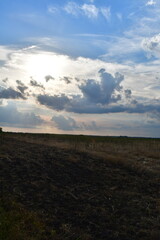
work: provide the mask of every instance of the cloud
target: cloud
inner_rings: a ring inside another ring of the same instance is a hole
[[[117,13],[116,15],[119,20],[122,21],[123,17],[124,16],[120,13]]]
[[[80,12],[80,6],[74,2],[69,2],[65,5],[64,10],[69,14],[71,14],[77,16]]]
[[[98,126],[97,125],[95,121],[92,121],[88,123],[83,122],[82,125],[84,130],[94,131],[99,130],[102,128]]]
[[[51,120],[55,122],[58,129],[60,129],[66,131],[70,131],[78,129],[80,129],[80,127],[73,118],[69,117],[65,117],[61,115],[57,116],[53,116]]]
[[[99,71],[100,79],[100,83],[98,83],[94,80],[88,80],[83,84],[79,86],[79,87],[83,94],[89,101],[102,104],[102,105],[107,104],[112,102],[116,102],[121,99],[121,98],[120,94],[115,94],[116,92],[114,91],[120,92],[122,88],[120,85],[120,83],[124,80],[124,76],[119,73],[116,73],[114,78],[110,73],[108,73],[104,70],[106,69],[100,69]]]
[[[86,16],[89,18],[97,18],[98,16],[99,10],[95,5],[91,4],[83,4],[81,8]]]
[[[160,126],[160,111],[154,111],[151,113],[149,113],[149,116],[150,118],[155,120],[158,121],[158,122]]]
[[[90,2],[89,4],[85,3],[82,5],[77,4],[76,2],[72,2],[70,1],[64,6],[64,10],[69,14],[76,16],[83,15],[89,18],[90,19],[96,19],[101,13],[108,21],[109,19],[111,14],[110,9],[110,7],[102,7],[100,8],[93,4],[94,1],[88,1]]]
[[[72,80],[72,78],[70,77],[63,76],[65,77],[59,79],[62,80],[67,84],[70,84]]]
[[[8,78],[4,78],[2,81],[2,82],[7,83],[8,82]]]
[[[110,19],[111,13],[110,7],[104,7],[100,9],[103,16],[108,20]]]
[[[55,78],[50,75],[49,75],[45,76],[46,83],[47,82],[50,80],[55,80]]]
[[[18,83],[17,89],[23,94],[26,92],[24,91],[28,89],[28,87],[24,85],[24,82],[23,84],[20,80],[16,80],[17,85]]]
[[[24,127],[28,128],[29,127],[34,127],[43,124],[44,122],[40,117],[36,115],[32,112],[33,113],[22,113],[18,111],[15,105],[11,104],[10,104],[6,106],[0,106],[0,121],[1,125],[4,125],[20,127]]]
[[[158,34],[150,38],[146,38],[142,41],[142,45],[143,49],[147,52],[149,57],[153,56],[158,57],[160,57],[160,34]]]
[[[22,93],[17,91],[10,87],[9,88],[1,90],[0,93],[0,99],[26,99]]]
[[[54,14],[58,12],[58,8],[53,6],[49,6],[48,8],[48,12]]]
[[[146,6],[149,6],[156,5],[156,1],[153,0],[149,0],[146,4]]]
[[[132,92],[130,89],[128,89],[124,91],[125,93],[125,97],[128,98],[126,99],[131,98]]]
[[[30,79],[30,85],[34,87],[38,87],[44,89],[45,89],[43,85],[38,83],[36,80],[32,79],[31,81]]]
[[[145,102],[141,102],[136,100],[137,99],[132,98],[132,91],[129,89],[125,89],[121,86],[121,82],[124,80],[124,76],[117,72],[114,76],[109,73],[107,73],[104,69],[100,69],[99,72],[100,80],[99,82],[95,80],[91,79],[86,80],[83,84],[79,85],[79,87],[81,94],[72,95],[68,96],[64,94],[51,96],[46,94],[44,95],[38,95],[37,99],[39,103],[57,111],[62,111],[78,113],[94,114],[115,113],[125,112],[130,113],[145,113],[154,111],[159,112],[160,110],[160,100],[149,100]]]
[[[46,94],[44,95],[38,95],[37,99],[39,103],[55,110],[60,111],[65,109],[67,104],[69,104],[70,100],[67,96],[63,94],[59,95],[50,96]]]
[[[91,79],[90,79],[86,81],[82,84],[78,86],[81,91],[83,95],[83,97],[79,95],[72,95],[70,98],[64,94],[51,96],[44,94],[46,95],[38,95],[37,99],[40,104],[45,105],[49,107],[59,111],[61,110],[74,111],[73,109],[77,107],[81,109],[82,108],[86,106],[84,105],[90,106],[91,104],[91,108],[93,108],[95,103],[96,104],[100,104],[101,106],[106,105],[110,103],[118,102],[121,98],[120,91],[122,90],[122,86],[119,85],[123,81],[124,77],[124,76],[119,73],[116,73],[114,77],[109,73],[105,72],[104,68],[99,70],[100,82],[96,82],[95,80]]]
[[[88,0],[90,3],[94,3],[95,0]]]
[[[70,117],[66,117],[62,115],[57,115],[59,116],[53,116],[51,120],[55,122],[57,128],[61,130],[68,131],[80,130],[85,131],[83,130],[95,131],[99,129],[96,124],[95,121],[91,121],[90,123],[80,122],[74,121],[76,120]]]

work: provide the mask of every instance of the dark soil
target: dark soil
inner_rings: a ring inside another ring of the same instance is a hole
[[[112,164],[106,159],[101,159],[86,153],[60,149],[44,145],[32,143],[28,143],[4,136],[1,142],[0,151],[0,177],[1,197],[5,196],[9,196],[13,197],[25,207],[38,213],[45,221],[47,228],[48,239],[56,239],[51,236],[51,232],[55,231],[59,237],[58,239],[89,240],[137,240],[142,239],[147,240],[152,239],[154,240],[159,239],[158,225],[159,221],[159,197],[158,192],[159,188],[157,175],[137,172],[119,165]]]

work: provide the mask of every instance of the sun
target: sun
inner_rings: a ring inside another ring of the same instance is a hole
[[[40,81],[44,81],[45,76],[50,75],[55,78],[57,78],[64,75],[66,71],[67,67],[67,57],[63,55],[58,55],[54,53],[46,52],[38,52],[40,53],[29,54],[29,56],[27,56],[25,65],[25,69],[28,75],[33,77]]]

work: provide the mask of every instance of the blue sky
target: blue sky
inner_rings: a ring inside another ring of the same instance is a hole
[[[16,131],[70,133],[78,134],[117,135],[139,136],[160,137],[160,81],[160,0],[154,0],[76,0],[72,1],[64,0],[59,1],[49,0],[28,1],[16,0],[6,0],[0,2],[0,30],[1,34],[0,41],[0,124],[6,130]]]

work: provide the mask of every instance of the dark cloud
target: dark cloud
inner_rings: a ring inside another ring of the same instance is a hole
[[[92,79],[89,79],[79,86],[79,88],[83,95],[73,95],[69,97],[64,94],[51,96],[47,95],[48,94],[42,95],[38,95],[37,99],[39,103],[48,107],[55,110],[60,111],[64,110],[67,112],[81,113],[92,114],[115,113],[127,112],[128,113],[144,113],[156,111],[159,112],[160,110],[160,100],[154,101],[150,101],[150,103],[142,103],[144,104],[138,102],[134,99],[132,99],[132,93],[130,89],[123,89],[121,85],[120,85],[124,78],[124,76],[117,72],[114,77],[103,69],[99,70],[100,78],[100,83]],[[118,101],[122,99],[122,95],[124,95],[126,99],[129,99],[126,104],[123,104]]]
[[[80,82],[80,79],[76,77],[75,76],[75,81],[78,82]]]
[[[47,82],[50,80],[55,80],[55,78],[50,75],[49,75],[45,76],[46,83]]]
[[[151,112],[155,111],[160,112],[160,102],[158,103],[152,102],[147,104],[137,103],[137,101],[133,101],[133,103],[127,104],[126,105],[114,103],[108,105],[96,104],[98,103],[88,101],[87,99],[77,95],[78,96],[72,96],[72,98],[69,98],[65,95],[63,94],[59,96],[57,95],[52,96],[44,95],[39,95],[37,99],[39,103],[48,107],[55,110],[59,111],[64,110],[68,112],[80,113],[93,114],[115,113],[127,112],[128,113],[144,113]]]
[[[72,80],[72,78],[70,77],[63,76],[65,77],[61,78],[61,80],[63,80],[66,84],[70,84]]]
[[[32,79],[30,81],[30,85],[34,87],[38,87],[44,89],[45,89],[43,85],[38,83],[36,80]]]
[[[4,125],[20,127],[34,127],[43,124],[44,122],[41,118],[33,113],[22,113],[18,111],[16,107],[12,104],[5,106],[0,106],[0,121],[1,125]]]
[[[0,99],[26,99],[22,93],[18,91],[17,91],[10,87],[11,88],[4,89],[0,91]]]
[[[23,95],[25,91],[26,90],[29,88],[25,86],[17,86],[17,88]]]
[[[109,73],[105,72],[105,69],[101,69],[99,72],[100,78],[100,83],[92,79],[87,80],[84,84],[80,85],[79,87],[83,94],[85,98],[89,100],[91,102],[99,103],[103,105],[106,104],[119,101],[121,98],[120,91],[122,90],[122,86],[120,86],[120,83],[123,81],[124,77],[124,76],[119,73],[116,73],[115,76],[113,76]]]
[[[67,96],[63,94],[59,95],[50,96],[45,94],[46,95],[38,95],[37,99],[39,103],[48,107],[56,110],[59,111],[66,109],[66,105],[69,104],[70,100]]]
[[[23,95],[24,93],[28,88],[29,87],[25,86],[23,82],[19,80],[16,80],[17,85],[18,84],[17,88]]]
[[[8,78],[6,78],[2,80],[4,83],[8,82]]]
[[[128,89],[124,91],[125,93],[125,97],[127,98],[131,98],[132,92],[130,89]]]

